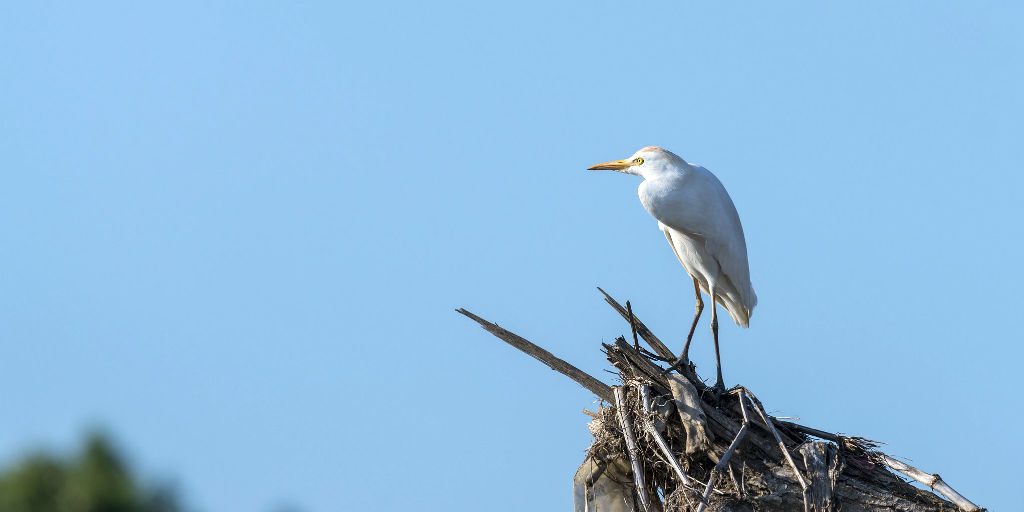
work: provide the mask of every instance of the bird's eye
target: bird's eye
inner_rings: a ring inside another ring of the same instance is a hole
[[[633,161],[633,165],[637,165],[638,166],[643,164],[644,163],[644,159],[642,158],[635,158]]]

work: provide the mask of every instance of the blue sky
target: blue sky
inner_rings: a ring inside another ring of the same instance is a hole
[[[303,510],[567,510],[571,477],[589,441],[583,409],[594,400],[574,384],[497,341],[452,310],[464,306],[533,340],[608,381],[599,344],[625,332],[625,325],[601,302],[596,285],[627,299],[655,332],[679,348],[693,308],[689,281],[635,196],[636,178],[583,172],[584,167],[657,143],[713,170],[728,188],[743,219],[759,303],[749,330],[722,326],[724,378],[753,388],[774,414],[800,417],[808,425],[874,438],[992,510],[1013,510],[1019,499],[1007,477],[1022,448],[994,443],[1022,422],[1020,313],[1022,216],[1021,134],[1024,115],[1024,8],[1012,2],[703,3],[665,2],[639,6],[605,1],[568,3],[323,2],[7,3],[0,7],[0,379],[6,413],[0,424],[0,461],[37,447],[71,448],[84,428],[101,424],[114,432],[146,475],[173,478],[200,510],[270,510],[289,503]],[[714,374],[707,324],[703,324],[692,353],[705,377]]]

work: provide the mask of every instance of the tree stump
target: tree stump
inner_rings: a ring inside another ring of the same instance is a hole
[[[937,475],[928,474],[880,452],[874,442],[858,437],[842,436],[770,417],[754,393],[739,385],[720,395],[704,385],[692,365],[684,365],[675,372],[666,371],[677,361],[675,355],[640,320],[601,289],[607,303],[629,323],[633,336],[632,345],[622,337],[602,346],[610,363],[619,371],[620,385],[611,387],[529,341],[464,309],[457,310],[502,340],[577,382],[603,401],[588,427],[595,438],[574,478],[575,512],[712,512],[717,511],[826,512],[896,511],[905,512],[976,512],[984,510],[955,491]],[[921,483],[933,492],[916,487],[897,474]],[[641,346],[638,338],[642,338],[650,350]]]

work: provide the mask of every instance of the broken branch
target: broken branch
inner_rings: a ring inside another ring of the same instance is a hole
[[[614,399],[611,387],[533,343],[519,336],[464,309],[460,308],[456,311],[475,321],[490,333],[523,352],[540,361],[552,369],[570,378],[602,399],[609,402]]]
[[[929,474],[914,467],[899,461],[883,453],[876,452],[877,457],[887,466],[932,489],[948,499],[958,506],[963,512],[977,512],[983,510],[972,502],[960,494],[942,480],[939,474]]]
[[[634,315],[633,317],[636,327],[637,333],[663,358],[674,361],[676,357],[668,347],[656,336],[647,327],[641,320]],[[598,289],[604,296],[607,303],[626,320],[630,321],[630,315],[628,311],[605,291],[599,287]]]

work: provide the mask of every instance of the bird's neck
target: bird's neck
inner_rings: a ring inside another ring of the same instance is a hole
[[[665,179],[683,178],[688,171],[688,166],[684,165],[678,166],[669,166],[665,165],[659,166],[651,166],[638,173],[646,181],[651,181]]]

